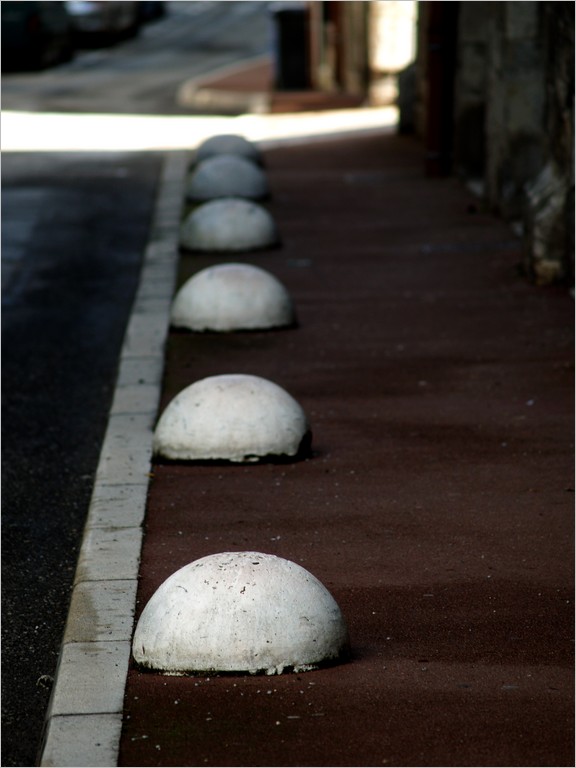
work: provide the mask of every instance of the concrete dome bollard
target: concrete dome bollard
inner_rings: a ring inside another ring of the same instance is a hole
[[[227,374],[202,379],[185,388],[169,403],[159,419],[153,438],[153,450],[156,455],[170,460],[201,461],[223,460],[240,463],[276,458],[293,458],[303,454],[309,447],[311,435],[306,415],[295,399],[279,386],[269,380],[246,374]]]
[[[204,203],[191,213],[182,224],[180,236],[180,243],[182,247],[192,251],[211,252],[239,252],[273,247],[279,244],[278,232],[273,218],[263,207],[251,201],[235,198],[224,198]]]
[[[280,674],[285,671],[305,672],[324,664],[346,660],[349,652],[348,632],[339,607],[330,593],[316,577],[294,562],[272,555],[255,552],[225,552],[201,558],[176,571],[161,585],[146,605],[137,624],[132,649],[134,660],[141,666],[170,674],[236,672],[255,674]]]
[[[174,327],[187,328],[193,331],[207,331],[228,332],[242,330],[271,329],[295,325],[295,314],[290,296],[284,286],[268,272],[253,265],[228,263],[205,269],[197,273],[182,286],[174,298],[171,311],[171,322]]]
[[[260,164],[262,160],[261,154],[257,146],[249,141],[241,135],[233,134],[219,134],[211,137],[207,139],[198,146],[195,155],[195,161],[198,163],[209,157],[222,154],[231,154],[242,157],[256,164]]]
[[[256,165],[240,156],[222,154],[208,158],[199,163],[190,176],[186,192],[187,199],[191,201],[204,201],[227,197],[236,197],[253,200],[261,200],[269,197],[269,188],[265,173]]]

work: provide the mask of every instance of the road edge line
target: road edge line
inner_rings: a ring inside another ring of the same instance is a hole
[[[117,766],[126,680],[129,666],[145,510],[150,473],[153,430],[159,404],[164,366],[164,350],[169,328],[169,313],[176,282],[178,262],[178,239],[186,173],[191,152],[181,150],[167,153],[163,162],[148,241],[145,248],[138,286],[123,341],[115,390],[97,469],[74,580],[70,606],[40,747],[39,766]]]

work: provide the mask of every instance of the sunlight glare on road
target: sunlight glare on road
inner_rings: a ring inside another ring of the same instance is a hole
[[[172,116],[40,113],[13,111],[3,111],[1,117],[1,148],[3,152],[118,151],[153,151],[193,149],[202,141],[210,136],[221,133],[238,133],[250,140],[269,146],[368,132],[372,133],[393,132],[398,122],[398,108],[389,106],[288,114],[243,114],[235,117],[201,116]]]

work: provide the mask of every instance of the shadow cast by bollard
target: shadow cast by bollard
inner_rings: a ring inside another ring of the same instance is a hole
[[[242,460],[216,459],[200,459],[194,460],[174,459],[170,459],[157,454],[153,455],[153,461],[155,465],[182,466],[212,466],[216,467],[223,466],[237,466],[269,464],[282,465],[303,461],[313,458],[315,455],[311,448],[312,440],[312,433],[310,430],[303,436],[296,454],[292,455],[277,455],[271,454],[263,456],[259,456],[255,454],[246,454]]]

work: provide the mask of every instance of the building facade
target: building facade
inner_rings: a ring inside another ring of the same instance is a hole
[[[570,2],[423,2],[371,0],[367,2],[312,2],[308,4],[310,80],[311,88],[353,94],[362,98],[365,104],[400,103],[400,131],[414,133],[424,144],[424,170],[429,175],[456,174],[480,195],[489,209],[507,219],[524,240],[524,273],[538,284],[574,281],[574,4]]]

